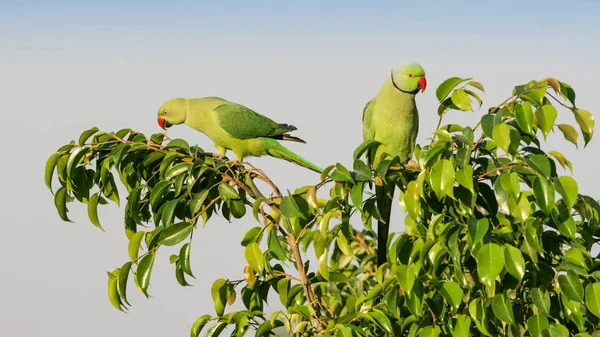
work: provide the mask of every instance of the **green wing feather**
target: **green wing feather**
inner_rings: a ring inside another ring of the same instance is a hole
[[[217,115],[219,124],[222,128],[234,137],[238,139],[249,139],[263,137],[280,139],[283,135],[297,129],[292,125],[284,124],[280,124],[242,105],[234,103],[226,103],[215,108],[214,111]]]

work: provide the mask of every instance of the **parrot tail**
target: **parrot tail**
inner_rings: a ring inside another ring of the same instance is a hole
[[[302,143],[306,143],[305,141],[300,138],[286,134],[284,134],[274,139],[276,139]]]
[[[392,204],[395,186],[394,184],[385,182],[383,186],[376,185],[377,205],[383,221],[378,221],[377,230],[378,235],[377,252],[377,265],[380,266],[387,262],[387,243],[388,239]]]
[[[314,171],[318,173],[322,173],[323,169],[315,164],[303,158],[286,148],[277,141],[273,141],[270,147],[268,148],[267,153],[272,156],[277,158],[282,159],[295,164]]]

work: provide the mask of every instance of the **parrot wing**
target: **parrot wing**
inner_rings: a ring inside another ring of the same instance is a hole
[[[296,126],[285,124],[279,124],[272,120],[242,105],[228,102],[217,107],[213,110],[217,116],[218,123],[222,128],[232,136],[238,139],[249,139],[261,137],[280,139],[284,139],[289,136],[284,134],[296,130]]]

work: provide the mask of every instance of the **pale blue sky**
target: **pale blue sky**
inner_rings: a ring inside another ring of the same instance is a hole
[[[0,173],[4,179],[0,199],[4,231],[0,254],[3,271],[0,283],[0,336],[81,336],[139,336],[187,335],[190,324],[201,314],[212,311],[210,286],[217,277],[241,278],[244,263],[240,241],[245,230],[255,225],[250,219],[227,224],[217,218],[194,236],[192,264],[198,278],[190,289],[179,287],[167,259],[171,251],[161,251],[152,277],[149,301],[130,287],[132,308],[127,316],[113,309],[106,298],[106,272],[127,261],[126,242],[122,227],[122,210],[113,206],[100,208],[100,216],[107,233],[102,233],[89,223],[83,206],[71,206],[75,224],[62,223],[55,212],[52,197],[43,184],[43,168],[48,155],[93,125],[110,132],[128,126],[148,134],[160,131],[155,120],[156,109],[167,99],[177,96],[195,97],[217,95],[246,105],[278,121],[297,125],[297,135],[309,143],[288,145],[291,149],[323,166],[339,161],[350,166],[352,150],[362,141],[360,116],[365,103],[376,93],[393,66],[410,60],[420,62],[428,75],[428,90],[417,98],[421,118],[419,142],[423,143],[437,123],[435,87],[449,76],[471,76],[485,84],[484,107],[477,113],[453,113],[447,121],[474,124],[488,106],[506,99],[514,85],[552,75],[572,85],[578,93],[577,103],[597,115],[600,108],[597,98],[600,43],[599,2],[598,1],[506,1],[489,4],[474,1],[366,2],[269,1],[191,2],[172,5],[162,1],[117,2],[45,1],[0,1],[0,97],[5,145]],[[577,151],[557,134],[549,136],[548,148],[563,151],[573,163],[581,192],[598,196],[597,173],[600,169],[598,139],[594,139],[587,149]],[[262,158],[250,160],[263,167],[284,189],[315,183],[318,177],[309,171],[276,159]],[[183,126],[168,130],[171,137],[181,137],[212,151],[212,145],[203,135]],[[559,121],[574,122],[569,111],[560,110]],[[397,205],[393,214],[400,224],[404,214]]]

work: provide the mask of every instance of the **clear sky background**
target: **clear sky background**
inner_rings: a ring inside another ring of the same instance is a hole
[[[600,39],[599,1],[506,1],[490,3],[457,0],[449,2],[419,1],[370,2],[364,1],[193,1],[168,4],[164,1],[0,1],[0,111],[4,144],[0,169],[2,184],[0,196],[2,239],[0,250],[0,336],[186,336],[193,321],[201,314],[214,312],[209,288],[216,277],[241,278],[244,264],[241,239],[245,231],[255,225],[253,218],[229,223],[216,218],[194,236],[192,266],[197,276],[193,287],[182,288],[176,283],[167,248],[159,253],[151,280],[150,299],[146,299],[131,286],[128,294],[133,306],[127,315],[113,309],[106,298],[107,272],[127,261],[127,240],[123,232],[122,210],[113,205],[100,208],[100,218],[107,232],[103,233],[90,224],[83,206],[71,206],[70,216],[76,223],[61,223],[43,181],[44,163],[54,151],[94,125],[107,132],[129,127],[148,134],[159,132],[154,114],[165,100],[176,96],[195,97],[216,95],[244,104],[278,121],[298,126],[296,134],[309,144],[290,144],[289,148],[323,166],[339,162],[351,166],[353,149],[362,142],[361,115],[364,105],[376,94],[392,67],[407,61],[418,61],[427,73],[428,90],[417,98],[421,118],[419,143],[431,135],[437,121],[435,88],[449,76],[473,77],[485,85],[484,107],[476,113],[452,113],[447,121],[474,125],[484,111],[508,97],[514,85],[551,75],[575,87],[578,105],[599,116],[598,90]],[[597,138],[584,150],[577,150],[558,133],[550,136],[546,148],[562,151],[573,162],[581,193],[599,197],[600,144]],[[276,159],[250,159],[262,167],[283,189],[317,183],[318,174]],[[183,125],[169,130],[170,137],[181,137],[208,150],[214,150],[209,139]],[[575,122],[570,111],[559,110],[559,121]],[[396,204],[393,215],[400,224],[403,214]]]

